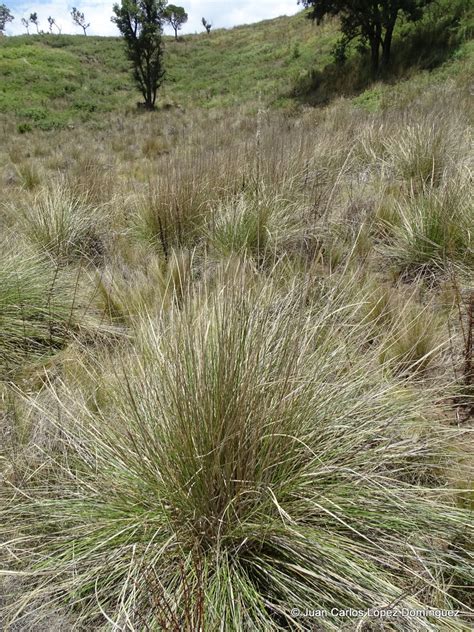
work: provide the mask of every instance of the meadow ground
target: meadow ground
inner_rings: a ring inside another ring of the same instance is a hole
[[[1,89],[0,204],[0,623],[9,630],[236,630],[470,630],[473,612],[473,594],[474,238],[472,191],[472,42],[458,31],[435,52],[420,53],[417,64],[396,63],[397,81],[370,84],[355,56],[345,71],[328,65],[335,38],[334,23],[317,28],[297,16],[169,44],[170,78],[157,113],[137,112],[118,40],[104,38],[52,37],[6,38],[0,44],[0,66],[9,78]],[[388,619],[339,616],[332,610],[391,608],[417,611]],[[185,64],[192,50],[195,67],[188,82]],[[326,618],[297,616],[307,611],[326,610]],[[434,610],[459,610],[458,616],[437,616]]]

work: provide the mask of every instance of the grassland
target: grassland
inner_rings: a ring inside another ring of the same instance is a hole
[[[337,40],[337,26],[333,21],[316,27],[301,13],[291,18],[282,18],[227,30],[217,30],[208,37],[188,35],[176,43],[173,38],[166,38],[166,58],[167,78],[161,93],[159,107],[205,108],[209,109],[245,106],[255,109],[258,100],[291,111],[300,104],[329,101],[336,96],[360,96],[359,104],[377,109],[382,99],[392,99],[393,89],[383,90],[383,83],[373,88],[365,60],[353,55],[343,72],[332,64],[332,50]],[[134,113],[138,97],[130,79],[130,69],[119,38],[64,36],[46,34],[5,38],[0,41],[0,120],[11,122],[11,114],[22,132],[31,129],[52,130],[78,124],[107,125],[107,114]],[[472,19],[467,11],[456,11],[441,2],[423,23],[415,28],[405,25],[397,31],[395,41],[395,61],[388,80],[392,84],[416,77],[415,83],[432,85],[449,77],[468,76],[472,57],[472,47],[469,37],[472,31]]]
[[[157,112],[139,112],[119,41],[111,38],[32,36],[0,40],[1,92],[0,203],[0,625],[9,630],[245,631],[326,630],[468,631],[473,613],[473,445],[474,218],[472,192],[472,52],[468,11],[457,17],[441,11],[451,33],[433,49],[426,34],[440,33],[439,16],[416,29],[400,27],[392,75],[372,84],[354,50],[345,68],[334,67],[329,53],[337,37],[335,22],[317,27],[296,16],[168,43],[168,77]],[[330,611],[389,607],[419,611],[382,620],[367,616],[338,616]],[[428,610],[457,610],[460,615],[440,618]],[[327,610],[323,619],[295,615],[307,611]]]
[[[166,105],[194,106],[207,108],[232,106],[254,102],[262,95],[265,100],[278,98],[297,79],[304,68],[321,67],[330,61],[330,51],[335,39],[335,30],[332,26],[316,29],[302,14],[289,20],[285,18],[237,28],[231,31],[217,30],[207,37],[189,35],[177,42],[170,38],[166,42],[167,81],[163,89],[161,101]],[[20,123],[43,129],[53,129],[77,122],[102,121],[104,113],[136,108],[137,95],[129,76],[129,67],[119,38],[42,35],[5,38],[0,42],[0,72],[3,78],[0,93],[0,113],[15,113]]]

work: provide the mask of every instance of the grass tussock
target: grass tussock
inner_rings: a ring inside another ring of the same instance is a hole
[[[384,252],[404,274],[413,275],[445,270],[450,263],[472,269],[474,265],[474,216],[472,212],[472,196],[468,182],[464,180],[458,181],[447,182],[440,190],[429,187],[421,194],[412,193],[398,203],[396,211],[388,221],[388,229],[390,241]]]
[[[59,181],[40,191],[28,204],[20,209],[20,227],[29,241],[41,251],[50,255],[59,263],[68,263],[82,258],[91,259],[101,254],[102,246],[98,227],[105,222],[105,209],[98,207],[94,207],[88,203],[86,197],[74,194],[64,182]]]
[[[384,143],[387,159],[396,176],[419,190],[428,184],[432,187],[438,186],[447,177],[452,176],[453,165],[465,159],[468,149],[468,145],[465,138],[460,134],[460,128],[450,120],[442,119],[435,122],[429,121],[410,123],[403,129],[403,133],[388,139]]]
[[[241,196],[229,203],[226,208],[218,208],[216,214],[216,221],[213,227],[210,240],[211,244],[218,254],[224,257],[235,254],[259,257],[264,256],[265,248],[269,240],[269,231],[268,224],[270,219],[271,209],[265,203],[261,204],[259,199],[246,199]]]
[[[0,320],[1,324],[0,345],[0,365],[2,379],[26,363],[36,362],[65,346],[70,328],[75,319],[75,288],[74,281],[64,276],[50,260],[27,251],[19,251],[15,254],[4,249],[0,259]]]
[[[367,603],[382,606],[395,601],[402,607],[464,607],[448,586],[454,573],[468,582],[470,571],[462,549],[453,542],[473,528],[468,512],[455,506],[454,493],[444,481],[445,445],[460,432],[437,423],[425,425],[429,402],[396,380],[387,381],[369,370],[367,357],[352,365],[348,380],[347,339],[330,307],[308,314],[297,290],[284,295],[268,286],[250,288],[236,281],[160,318],[143,321],[138,347],[110,369],[120,377],[110,381],[107,402],[92,406],[61,382],[51,386],[52,410],[37,404],[53,426],[61,424],[64,459],[48,459],[43,476],[28,475],[27,493],[13,503],[9,484],[2,512],[2,537],[8,541],[12,565],[19,554],[31,574],[32,587],[9,613],[20,620],[30,601],[73,604],[78,620],[94,625],[106,617],[110,625],[157,629],[176,621],[201,621],[204,629],[217,629],[224,623],[230,629],[305,629],[288,606],[305,609],[308,603],[330,610],[335,600],[344,608],[364,608]],[[403,619],[403,629],[432,629],[428,618]],[[324,619],[324,630],[340,630],[338,618]],[[449,629],[464,629],[455,619]],[[416,441],[410,428],[418,426]]]
[[[446,344],[446,335],[442,328],[447,326],[431,305],[421,305],[413,298],[405,301],[392,312],[393,325],[383,340],[381,348],[380,358],[383,365],[392,367],[392,371],[402,374],[413,373],[422,373],[437,362]]]
[[[132,326],[135,318],[140,316],[158,314],[174,303],[180,304],[188,290],[194,276],[193,267],[193,253],[188,251],[172,250],[167,259],[147,250],[139,248],[131,258],[118,260],[105,267],[98,276],[98,290],[96,303],[107,316],[110,321],[117,323],[125,323]]]

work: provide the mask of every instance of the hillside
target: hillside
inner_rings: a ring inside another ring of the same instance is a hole
[[[289,18],[285,17],[227,30],[217,30],[209,35],[184,36],[176,43],[173,38],[166,38],[166,80],[159,97],[159,104],[209,108],[254,104],[258,99],[276,106],[291,107],[300,101],[313,83],[321,82],[322,71],[329,66],[333,73],[331,51],[337,39],[337,25],[334,21],[318,26],[310,22],[303,12]],[[140,96],[132,82],[122,43],[119,38],[47,35],[0,38],[0,116],[14,118],[24,131],[34,127],[47,130],[79,122],[95,121],[100,124],[105,113],[133,111]],[[424,69],[432,69],[447,63],[443,76],[465,76],[473,59],[472,47],[461,39],[447,43],[446,36],[453,25],[448,22],[436,32],[425,32],[419,27],[418,36],[409,38],[408,44],[419,48],[410,52],[416,61],[410,66],[406,60],[407,40],[400,44],[401,28],[395,43],[395,56],[401,57],[395,76],[397,80],[415,75]],[[321,98],[325,100],[344,94],[362,93],[368,86],[365,64],[348,66],[346,75],[337,74],[328,94],[324,93]],[[361,103],[376,101],[382,92],[379,85],[377,95],[361,96]],[[431,83],[436,82],[436,72],[427,79]],[[432,40],[437,40],[437,48],[433,49]]]
[[[167,77],[160,101],[206,107],[227,106],[255,100],[261,92],[265,99],[278,97],[305,67],[327,63],[335,35],[334,27],[315,28],[302,14],[291,18],[283,18],[228,30],[217,30],[209,36],[187,36],[176,42],[171,38],[166,38],[166,57]],[[133,108],[140,97],[132,83],[120,38],[43,35],[10,37],[0,40],[0,113],[15,113],[20,120],[45,129],[73,121],[84,121],[95,117],[90,115]]]

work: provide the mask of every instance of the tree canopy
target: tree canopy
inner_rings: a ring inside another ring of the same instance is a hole
[[[164,18],[165,4],[164,0],[122,0],[120,5],[116,3],[113,8],[115,15],[112,19],[124,37],[128,56],[133,65],[133,76],[144,97],[144,104],[147,109],[153,109],[155,106],[157,91],[164,77],[162,31]]]
[[[4,4],[0,4],[0,34],[3,35],[5,28],[7,23],[13,21],[14,17],[7,6]]]
[[[178,32],[182,27],[188,20],[188,15],[183,7],[178,6],[171,4],[165,7],[164,14],[164,18],[167,23],[171,25],[174,30],[175,34],[175,39],[178,39]]]
[[[209,36],[212,27],[212,23],[208,22],[203,16],[202,20],[201,20],[203,25],[206,30],[206,31]]]
[[[38,17],[37,12],[32,12],[29,17],[29,21],[36,26],[37,33],[39,33],[39,21]]]
[[[390,60],[391,48],[394,28],[398,17],[402,14],[407,20],[416,21],[422,17],[425,6],[429,4],[434,0],[300,0],[304,6],[311,9],[309,17],[319,22],[326,16],[339,16],[341,21],[341,30],[343,36],[338,48],[339,52],[343,54],[348,43],[357,38],[362,45],[370,45],[372,70],[376,74],[380,67],[386,67]]]
[[[71,16],[74,24],[75,24],[83,29],[84,35],[87,35],[87,28],[89,28],[90,24],[91,23],[86,23],[86,21],[84,13],[79,11],[76,7],[73,7],[71,11]]]

